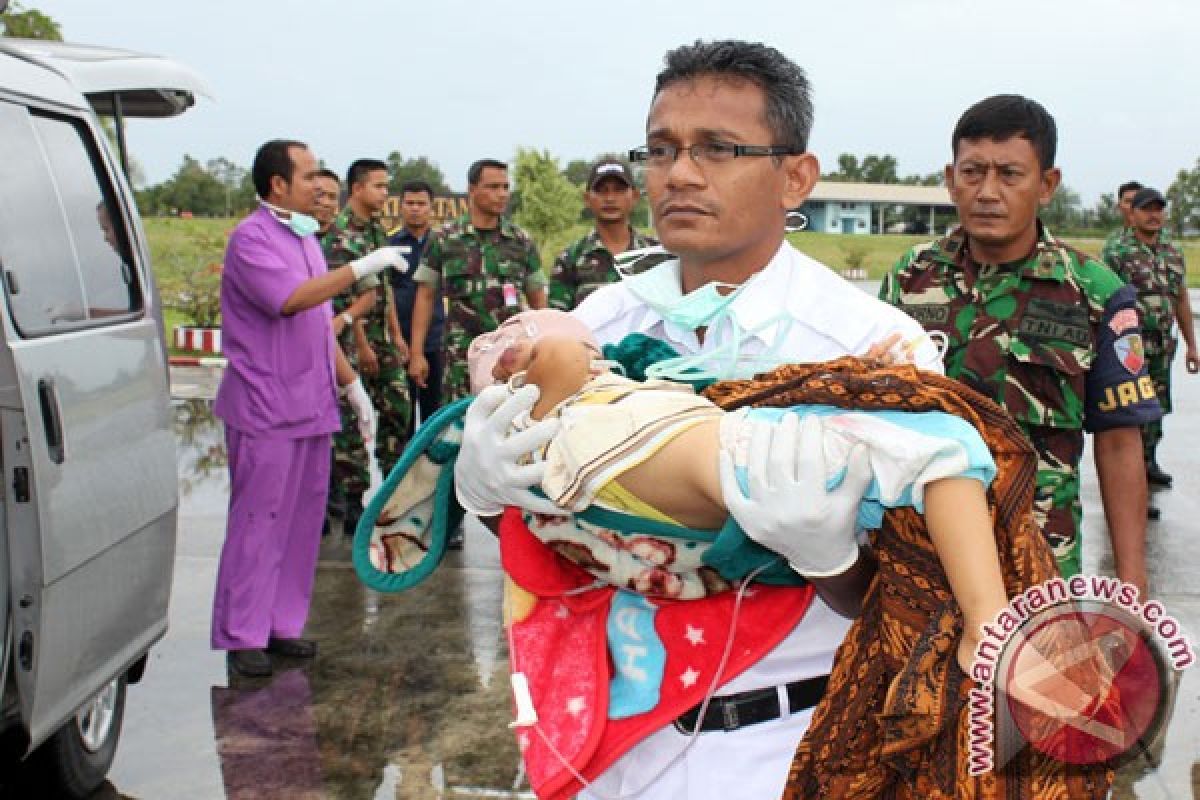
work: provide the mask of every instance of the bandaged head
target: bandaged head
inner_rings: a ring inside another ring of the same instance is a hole
[[[484,388],[496,382],[495,369],[506,352],[514,351],[523,345],[533,343],[547,336],[561,336],[579,340],[596,352],[597,359],[601,358],[600,348],[589,329],[580,321],[568,313],[550,309],[524,311],[507,320],[494,331],[479,335],[472,342],[468,351],[468,367],[471,391],[476,394]]]

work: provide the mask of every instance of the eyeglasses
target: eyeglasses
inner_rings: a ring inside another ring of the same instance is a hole
[[[727,163],[738,157],[755,157],[799,154],[796,149],[785,146],[743,145],[715,141],[694,144],[686,148],[667,144],[647,145],[629,151],[630,162],[645,164],[648,168],[657,169],[667,168],[674,164],[679,154],[685,151],[699,165]]]

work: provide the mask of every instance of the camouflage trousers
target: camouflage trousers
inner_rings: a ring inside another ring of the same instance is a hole
[[[1039,426],[1022,426],[1022,431],[1038,453],[1033,506],[1034,520],[1049,544],[1063,576],[1068,577],[1079,574],[1082,568],[1081,558],[1082,540],[1079,534],[1082,521],[1082,503],[1080,497],[1079,464],[1082,457],[1082,440],[1072,436],[1072,431]]]
[[[398,359],[394,349],[390,345],[376,348],[379,359],[379,371],[374,375],[361,375],[364,385],[378,416],[375,456],[383,477],[386,478],[399,458],[408,440],[409,428],[413,406],[408,383],[406,366]]]
[[[338,402],[342,430],[333,434],[333,455],[327,508],[333,515],[345,518],[347,511],[353,516],[358,512],[361,499],[369,484],[369,463],[365,444],[357,426],[357,417],[344,398]]]
[[[1147,371],[1154,384],[1155,390],[1164,415],[1172,412],[1171,395],[1171,380],[1170,373],[1176,342],[1173,332],[1147,331],[1143,336],[1145,343]],[[1144,457],[1147,463],[1154,462],[1156,449],[1163,436],[1162,419],[1141,426]]]
[[[471,394],[468,367],[467,354],[472,337],[460,330],[452,330],[448,328],[444,334],[443,357],[443,366],[444,372],[442,398],[443,405],[447,405]]]

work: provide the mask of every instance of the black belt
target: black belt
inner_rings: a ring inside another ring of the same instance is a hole
[[[710,701],[700,728],[700,732],[723,731],[732,731],[742,727],[776,719],[782,716],[778,692],[776,686],[724,696],[714,696]],[[830,676],[826,675],[790,683],[785,686],[790,714],[814,707],[823,696]],[[690,735],[695,732],[701,704],[685,712],[674,721],[675,728],[682,733]]]

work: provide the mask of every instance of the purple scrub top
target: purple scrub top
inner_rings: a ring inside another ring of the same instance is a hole
[[[335,355],[331,327],[332,305],[328,302],[287,317],[279,310],[295,289],[304,282],[327,272],[326,262],[315,236],[299,237],[262,206],[237,225],[227,247],[221,283],[222,347],[228,361],[213,410],[227,425],[247,433],[288,438],[299,438],[331,433],[341,429],[336,400]]]

